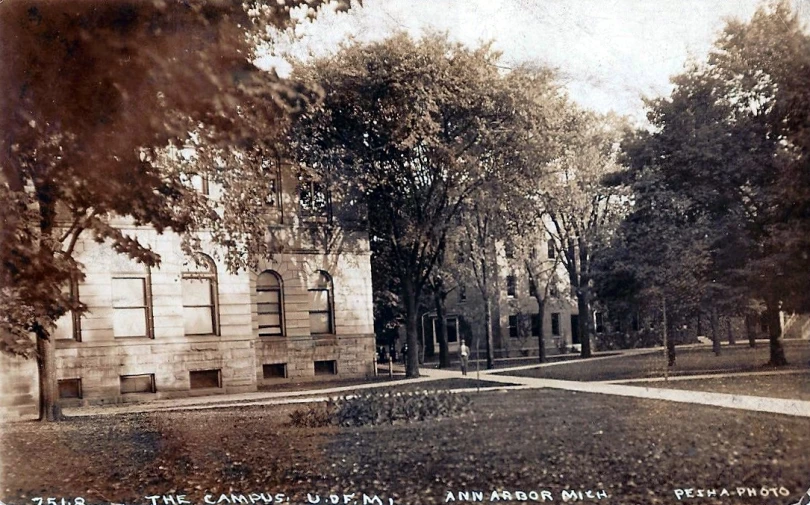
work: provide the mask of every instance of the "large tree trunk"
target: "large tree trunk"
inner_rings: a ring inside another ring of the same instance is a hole
[[[714,354],[718,357],[721,353],[720,333],[718,315],[717,311],[715,307],[711,307],[711,313],[710,320],[711,330],[712,346]]]
[[[770,350],[770,359],[768,364],[774,366],[782,366],[787,365],[787,362],[781,340],[782,334],[782,328],[779,305],[778,301],[774,297],[769,297],[766,301],[766,310],[765,315],[768,327]]]
[[[58,401],[58,386],[56,374],[55,344],[52,338],[48,338],[41,329],[37,333],[37,361],[39,373],[39,419],[43,421],[58,421],[63,419],[61,408]]]
[[[591,316],[590,307],[589,294],[581,289],[577,291],[577,301],[579,316],[578,320],[580,332],[581,348],[581,358],[587,358],[592,356],[590,341],[590,320]]]
[[[485,317],[486,339],[486,365],[487,369],[494,369],[494,341],[492,325],[492,306],[490,298],[486,296],[485,303]]]
[[[749,343],[749,348],[756,348],[756,338],[757,334],[756,329],[756,322],[754,314],[748,313],[745,316],[745,320],[746,332]]]
[[[731,317],[727,317],[726,320],[726,326],[727,332],[728,342],[731,346],[736,344],[736,340],[733,331]]]
[[[439,345],[439,368],[450,368],[450,360],[448,343],[447,338],[447,331],[445,313],[445,298],[439,290],[434,295],[434,299],[437,317],[437,333],[436,337]]]
[[[419,346],[418,337],[418,297],[410,281],[406,280],[403,284],[403,295],[406,310],[405,319],[407,351],[406,356],[406,377],[411,378],[415,378],[420,376],[419,372],[418,353]]]
[[[540,363],[544,363],[546,360],[546,354],[544,332],[544,299],[538,294],[536,298],[538,305],[539,312],[538,313],[538,320],[539,325],[538,332],[538,359]]]

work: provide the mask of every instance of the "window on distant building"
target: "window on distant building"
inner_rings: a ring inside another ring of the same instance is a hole
[[[115,275],[112,279],[113,326],[113,337],[153,337],[150,277],[148,271],[142,274],[136,273]]]
[[[316,335],[333,334],[335,331],[334,327],[333,288],[332,278],[325,271],[318,271],[313,275],[308,289],[309,297],[309,306],[310,330],[312,335]]]
[[[506,277],[506,286],[507,296],[512,298],[516,297],[517,288],[516,283],[516,275],[510,275]]]
[[[186,270],[182,274],[182,297],[185,335],[219,335],[219,327],[217,272],[215,263],[209,256],[199,254],[196,261],[190,260],[185,266]]]
[[[81,341],[80,315],[77,311],[69,310],[55,322],[56,326],[51,335],[57,340],[72,340]],[[63,287],[63,292],[71,303],[77,303],[79,299],[78,283],[74,278]]]
[[[533,337],[539,337],[541,332],[541,318],[539,313],[537,314],[531,314],[531,333]]]
[[[534,297],[538,296],[537,295],[537,287],[536,283],[534,279],[530,278],[529,281],[529,296]]]
[[[506,242],[504,246],[504,249],[506,258],[513,259],[515,254],[515,252],[513,244]]]
[[[556,257],[556,253],[555,244],[553,239],[549,239],[547,243],[547,255],[549,259],[553,259]]]
[[[464,241],[460,242],[456,250],[456,260],[457,264],[462,264],[465,262],[466,258],[466,252],[465,254],[466,245]]]
[[[508,330],[510,338],[519,338],[518,321],[518,315],[510,315],[508,318]]]
[[[467,300],[466,287],[467,286],[461,285],[460,285],[458,289],[458,300],[459,302],[463,302]]]
[[[549,296],[553,298],[559,297],[558,296],[558,290],[556,284],[551,284],[549,287]]]
[[[560,313],[551,313],[551,332],[553,336],[561,336],[560,327]]]
[[[603,333],[605,328],[604,327],[604,316],[602,312],[595,312],[595,329],[596,333]]]
[[[275,272],[268,270],[260,273],[256,280],[257,302],[258,330],[259,336],[279,336],[283,335],[283,309],[282,305],[283,293],[281,277]]]

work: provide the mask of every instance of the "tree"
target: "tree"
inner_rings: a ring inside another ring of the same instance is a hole
[[[712,232],[710,277],[718,288],[709,296],[716,328],[717,300],[732,295],[741,305],[750,306],[750,298],[763,300],[770,339],[771,365],[786,364],[781,342],[780,309],[806,307],[806,253],[806,230],[808,219],[805,202],[810,191],[805,174],[807,165],[808,81],[810,39],[785,1],[757,11],[749,23],[730,20],[704,65],[695,64],[673,80],[676,86],[671,97],[651,102],[649,116],[655,131],[647,138],[648,166],[658,171],[667,189],[687,203],[691,213],[707,221]]]
[[[525,195],[518,195],[512,200],[506,213],[508,236],[507,240],[514,252],[514,256],[522,265],[528,277],[530,285],[530,293],[536,300],[538,307],[536,327],[538,342],[538,359],[540,363],[546,362],[546,356],[544,326],[544,318],[546,303],[550,298],[558,298],[561,292],[560,288],[561,284],[559,277],[560,257],[555,254],[553,258],[548,258],[542,252],[547,247],[548,239],[546,228],[543,223],[544,215],[538,212],[536,207]]]
[[[335,56],[315,61],[293,74],[300,83],[315,83],[325,89],[324,103],[307,113],[293,130],[292,156],[300,163],[329,175],[337,192],[341,187],[361,187],[368,207],[373,269],[382,263],[395,272],[400,290],[399,297],[404,307],[408,351],[406,373],[410,377],[418,376],[417,343],[419,304],[424,290],[447,243],[447,232],[461,205],[485,180],[489,169],[508,165],[518,147],[517,141],[527,130],[522,119],[529,112],[516,107],[513,90],[507,87],[496,65],[498,56],[487,45],[472,51],[433,34],[417,42],[401,33],[383,42],[347,47]]]
[[[447,246],[438,259],[433,273],[428,282],[429,289],[432,294],[434,308],[436,315],[435,337],[439,346],[439,368],[448,368],[450,365],[450,361],[447,326],[446,323],[446,302],[448,295],[459,288],[455,279],[459,278],[456,274],[457,270],[452,263],[446,260],[447,254]]]
[[[560,133],[562,149],[560,155],[546,166],[547,174],[540,185],[535,186],[531,197],[551,239],[554,248],[567,274],[570,285],[576,296],[579,315],[579,332],[582,340],[581,355],[587,357],[591,356],[592,313],[593,289],[592,268],[594,255],[600,247],[605,246],[624,213],[627,201],[622,195],[623,187],[606,184],[604,180],[620,170],[617,160],[618,136],[620,132],[616,118],[602,117],[571,108]]]
[[[485,335],[486,365],[488,369],[494,368],[494,339],[492,315],[492,306],[499,288],[496,266],[498,253],[497,245],[505,229],[504,223],[500,218],[508,199],[501,193],[488,185],[477,192],[475,196],[464,209],[463,216],[462,241],[463,247],[461,251],[467,261],[462,265],[468,267],[465,277],[473,279],[483,302]]]
[[[2,351],[38,359],[42,419],[60,419],[55,371],[54,344],[49,336],[56,320],[67,311],[84,308],[63,289],[69,281],[82,279],[84,269],[74,258],[74,246],[85,234],[146,265],[159,266],[160,257],[135,238],[108,224],[107,216],[129,217],[137,225],[151,225],[160,233],[170,230],[185,235],[188,249],[195,247],[191,232],[205,227],[224,248],[228,267],[240,268],[265,249],[261,212],[253,203],[264,199],[263,162],[275,155],[274,137],[289,114],[313,96],[251,65],[246,26],[285,26],[297,1],[272,7],[244,4],[193,2],[109,3],[89,1],[58,3],[16,1],[0,5],[0,48],[3,79],[0,83],[0,156],[2,209],[0,327]],[[196,174],[229,188],[215,207],[196,193],[189,179]],[[166,163],[166,145],[195,142],[198,163]]]
[[[637,310],[645,304],[648,311],[661,315],[669,366],[675,366],[675,329],[699,312],[702,303],[711,289],[710,272],[711,258],[709,247],[713,233],[699,216],[691,215],[684,201],[663,186],[660,176],[655,171],[645,170],[633,172],[631,167],[632,210],[622,221],[608,248],[602,251],[594,265],[594,278],[599,298],[610,307],[624,304]],[[632,165],[644,155],[637,150],[646,144],[636,135],[631,135],[624,142],[625,161]]]

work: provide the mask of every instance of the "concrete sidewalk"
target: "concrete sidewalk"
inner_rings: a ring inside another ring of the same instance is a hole
[[[613,395],[705,405],[803,417],[810,417],[810,401],[785,399],[721,393],[669,389],[656,387],[634,386],[604,382],[585,382],[500,375],[511,370],[521,370],[525,367],[518,367],[514,369],[481,371],[480,378],[489,382],[501,382],[507,384],[518,384],[524,388],[549,388],[588,393]],[[459,372],[431,370],[427,373],[433,377],[445,379],[459,376]],[[734,376],[738,374],[721,374],[709,376],[713,378]],[[474,378],[474,374],[467,377]]]

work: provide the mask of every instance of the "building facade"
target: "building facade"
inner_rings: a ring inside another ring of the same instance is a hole
[[[83,315],[69,313],[61,318],[54,333],[60,400],[64,406],[142,401],[183,396],[257,391],[290,382],[373,375],[375,367],[370,258],[367,230],[354,209],[346,213],[319,184],[302,179],[296,171],[286,166],[269,185],[268,207],[274,224],[269,235],[275,253],[261,260],[257,271],[230,273],[219,259],[221,252],[200,233],[202,254],[190,259],[181,250],[179,236],[133,225],[128,220],[116,220],[112,224],[151,247],[161,258],[160,268],[148,268],[88,238],[76,245],[76,259],[85,266],[85,279],[69,288],[88,309]],[[36,361],[1,357],[0,414],[10,418],[36,416],[38,395]],[[207,183],[198,188],[208,194]]]
[[[571,294],[565,270],[554,258],[556,252],[553,246],[538,243],[532,253],[532,260],[541,270],[554,272],[550,278],[545,278],[532,282],[524,264],[524,259],[518,258],[502,242],[494,246],[493,254],[491,315],[495,358],[538,356],[541,319],[535,290],[540,290],[541,297],[544,301],[542,324],[546,356],[579,349],[578,314],[576,303]],[[484,352],[486,342],[485,304],[475,279],[469,269],[459,268],[455,287],[447,297],[446,322],[448,329],[448,343],[452,353],[458,348],[459,338],[464,337],[474,350],[476,346]],[[422,318],[427,354],[438,353],[435,311],[430,311]],[[546,293],[546,281],[550,284]]]

